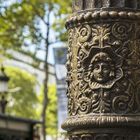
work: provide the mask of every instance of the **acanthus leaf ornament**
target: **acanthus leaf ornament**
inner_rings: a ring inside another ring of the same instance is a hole
[[[103,24],[102,26],[98,25],[93,25],[92,28],[92,33],[93,37],[92,42],[94,44],[91,44],[99,48],[102,48],[107,46],[110,38],[110,31],[111,29],[109,24]]]

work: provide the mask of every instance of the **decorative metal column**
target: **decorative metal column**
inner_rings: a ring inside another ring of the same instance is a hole
[[[68,131],[69,139],[72,140],[140,140],[140,0],[73,0],[73,14],[69,19],[66,24],[68,30],[69,36],[68,61],[67,64],[68,74],[67,78],[68,86],[68,90],[67,94],[68,98],[68,106],[69,116],[62,126],[62,128]]]

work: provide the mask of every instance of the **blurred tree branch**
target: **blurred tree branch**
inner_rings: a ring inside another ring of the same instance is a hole
[[[0,38],[1,36],[0,44],[3,48],[7,49],[11,48],[17,50],[22,50],[24,45],[24,48],[27,43],[26,47],[31,48],[29,47],[34,46],[34,53],[33,58],[35,59],[38,50],[42,50],[45,52],[44,63],[44,70],[45,74],[44,83],[44,90],[43,107],[41,115],[43,123],[43,129],[42,131],[43,135],[43,139],[45,140],[46,132],[46,126],[47,122],[46,117],[46,112],[49,101],[48,94],[48,57],[49,47],[54,44],[62,42],[65,42],[67,39],[67,35],[66,37],[64,26],[65,18],[67,15],[67,13],[70,13],[70,9],[71,0],[64,1],[60,0],[52,0],[50,3],[50,0],[21,0],[20,2],[16,2],[11,4],[8,6],[0,7],[0,8],[4,10],[0,10]],[[51,40],[51,36],[50,31],[52,30],[56,31],[55,32],[55,40]],[[55,19],[53,23],[52,24],[51,14],[53,14]],[[43,25],[44,28],[40,27]]]

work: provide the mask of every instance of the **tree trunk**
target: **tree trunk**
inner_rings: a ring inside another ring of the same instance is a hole
[[[46,41],[45,39],[46,45],[46,49],[45,60],[44,69],[45,73],[44,86],[44,95],[43,102],[42,117],[42,123],[43,121],[42,126],[42,130],[43,140],[46,140],[46,114],[47,106],[49,101],[48,96],[48,61],[47,63],[48,56],[49,42],[50,25],[49,22],[50,24],[50,11],[49,9],[47,16],[47,25],[46,23],[47,28]]]

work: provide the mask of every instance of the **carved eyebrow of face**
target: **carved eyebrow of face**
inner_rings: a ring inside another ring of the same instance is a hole
[[[98,69],[103,70],[110,70],[109,64],[103,62],[100,62],[96,63],[93,67],[93,69],[100,70]]]
[[[107,73],[113,70],[112,66],[109,64],[105,62],[99,62],[95,63],[93,66],[92,64],[91,70],[95,72],[95,71],[98,72],[103,73],[101,74],[106,73]]]
[[[98,62],[98,61],[105,62],[112,62],[112,60],[107,53],[101,52],[97,54],[92,58],[91,63]]]

